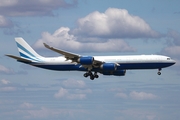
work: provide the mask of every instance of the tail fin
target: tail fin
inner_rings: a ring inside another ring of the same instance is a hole
[[[19,53],[21,57],[22,58],[23,58],[35,61],[40,61],[40,57],[41,58],[43,57],[41,56],[35,52],[23,38],[19,37],[17,38],[15,38],[16,43],[18,48]]]

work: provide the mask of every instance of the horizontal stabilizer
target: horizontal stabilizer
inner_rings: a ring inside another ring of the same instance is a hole
[[[31,63],[32,61],[19,57],[12,55],[5,55],[7,56],[17,60],[17,61],[27,63]]]

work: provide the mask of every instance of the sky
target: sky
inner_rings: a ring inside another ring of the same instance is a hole
[[[62,119],[69,120],[92,120],[96,119],[113,120],[175,120],[180,119],[180,81],[179,79],[180,73],[180,13],[179,0],[110,0],[33,0],[29,1],[21,0],[0,0],[0,87],[0,119],[9,120],[42,120]],[[3,55],[8,54],[19,55],[14,39],[16,37],[22,37],[40,54],[44,56],[58,56],[60,55],[44,48],[43,42],[60,49],[83,55],[126,55],[157,54],[169,56],[176,61],[176,64],[168,68],[164,68],[160,76],[156,75],[158,70],[127,70],[126,75],[122,77],[112,76],[101,76],[93,81],[83,77],[84,72],[70,71],[53,71],[37,68],[20,63]]]

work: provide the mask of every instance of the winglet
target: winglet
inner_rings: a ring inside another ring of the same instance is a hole
[[[58,50],[54,48],[49,46],[48,44],[44,43],[43,43],[45,47],[56,52],[58,52],[55,50]]]
[[[49,49],[52,48],[54,47],[51,47],[45,43],[43,43],[45,47]]]

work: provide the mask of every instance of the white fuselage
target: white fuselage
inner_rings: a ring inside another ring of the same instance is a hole
[[[130,55],[128,56],[94,56],[94,59],[108,63],[117,63],[119,64],[118,69],[159,69],[170,66],[174,64],[176,62],[169,57],[160,55]],[[67,60],[63,56],[59,57],[54,57],[44,58],[46,57],[41,58],[41,61],[35,62],[31,64],[36,66],[44,68],[54,70],[78,70],[78,69],[80,65],[76,63],[71,61],[72,60]],[[80,70],[82,70],[84,71],[85,69],[80,68]],[[64,67],[61,67],[62,66]],[[70,66],[72,67],[69,67]]]
[[[98,77],[97,73],[102,73],[100,74],[107,75],[124,76],[126,72],[126,70],[131,69],[157,69],[159,70],[158,75],[161,75],[160,70],[163,68],[168,67],[174,64],[176,62],[169,57],[160,55],[138,55],[118,56],[84,56],[66,51],[52,47],[45,43],[43,43],[46,48],[62,55],[64,56],[56,57],[43,57],[34,51],[31,47],[23,38],[19,37],[14,39],[16,42],[20,56],[20,57],[12,55],[5,55],[7,56],[17,60],[18,61],[23,63],[32,65],[38,67],[51,70],[64,71],[73,71],[71,70],[80,71],[86,71],[86,72],[83,77],[87,77],[90,76],[90,79],[93,80]]]

